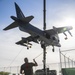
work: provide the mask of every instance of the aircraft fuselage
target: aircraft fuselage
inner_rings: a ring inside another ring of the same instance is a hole
[[[39,35],[41,40],[44,41],[47,46],[50,45],[52,45],[52,42],[54,45],[56,43],[57,46],[61,46],[57,44],[60,42],[57,40],[59,40],[58,36],[54,35],[51,35],[47,34],[52,37],[48,38],[44,35],[44,31],[43,31],[38,28],[37,28],[29,23],[27,24],[21,23],[23,24],[19,26],[19,28],[20,30],[28,33],[32,36],[34,36]],[[53,38],[54,38],[54,39],[53,40]],[[54,40],[54,43],[53,42]]]

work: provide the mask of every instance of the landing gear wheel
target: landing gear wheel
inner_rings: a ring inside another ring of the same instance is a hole
[[[69,38],[65,37],[65,41],[66,40]]]
[[[27,51],[29,48],[30,47],[27,47]]]
[[[45,44],[44,41],[41,41],[41,48],[45,49],[43,48],[45,48]]]
[[[52,50],[54,53],[54,48]]]
[[[30,48],[32,47],[31,45]]]
[[[41,48],[43,48],[44,50],[45,46],[44,44],[43,44],[41,44]]]
[[[54,52],[54,45],[52,51]]]

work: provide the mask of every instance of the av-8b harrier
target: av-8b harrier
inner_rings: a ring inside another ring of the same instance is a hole
[[[65,32],[68,31],[71,36],[72,36],[71,32],[69,31],[73,28],[71,26],[61,27],[57,28],[53,26],[53,29],[46,30],[44,31],[36,27],[31,24],[30,25],[30,21],[35,17],[31,15],[32,16],[25,17],[21,10],[19,6],[15,3],[15,5],[17,17],[13,16],[10,17],[14,20],[14,22],[2,30],[8,30],[16,27],[20,27],[18,28],[22,31],[30,34],[31,35],[25,38],[26,37],[22,37],[22,39],[20,41],[16,42],[16,44],[24,46],[26,46],[28,50],[30,48],[32,44],[30,43],[31,41],[37,43],[39,43],[40,42],[42,49],[44,45],[46,47],[51,45],[53,48],[53,52],[54,50],[54,46],[61,47],[58,34],[61,33],[63,33],[66,37],[67,40],[67,36]]]

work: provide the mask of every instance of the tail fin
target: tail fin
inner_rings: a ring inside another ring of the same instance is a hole
[[[20,23],[18,21],[17,23],[18,19],[24,22],[29,23],[34,17],[35,16],[31,16],[25,17],[18,5],[15,3],[16,12],[17,16],[17,18],[13,16],[10,17],[14,20],[15,20],[15,22],[14,22],[2,30],[7,30],[20,26]]]
[[[15,6],[17,17],[18,18],[20,19],[25,18],[25,17],[20,8],[17,4],[16,2],[15,5]]]

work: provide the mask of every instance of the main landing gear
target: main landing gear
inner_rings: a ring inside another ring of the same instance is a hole
[[[52,51],[54,52],[54,45]]]

